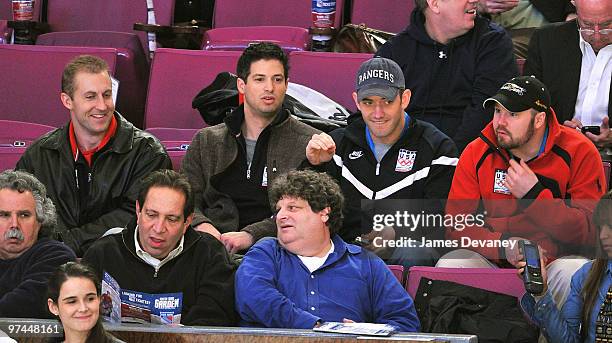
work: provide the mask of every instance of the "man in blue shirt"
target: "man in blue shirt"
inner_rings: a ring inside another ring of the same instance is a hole
[[[270,202],[275,208],[278,239],[263,240],[254,245],[245,256],[236,276],[236,305],[243,325],[273,327],[310,329],[325,321],[349,321],[391,324],[401,331],[418,331],[420,326],[412,300],[381,259],[360,247],[346,243],[336,234],[342,223],[342,207],[344,200],[339,187],[329,175],[308,171],[293,171],[278,178],[270,192]]]

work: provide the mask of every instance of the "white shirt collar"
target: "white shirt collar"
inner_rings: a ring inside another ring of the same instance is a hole
[[[585,41],[580,32],[578,32],[579,40],[579,46],[583,56],[584,58],[585,54],[591,53],[589,54],[595,55],[594,51],[591,45],[586,41]]]
[[[578,92],[576,96],[576,102],[574,110],[574,118],[578,120],[584,125],[600,125],[604,116],[607,116],[609,104],[610,80],[612,69],[610,62],[612,57],[612,44],[603,48],[596,54],[590,44],[579,34],[579,47],[582,54]]]
[[[167,257],[160,261],[160,260],[152,256],[147,252],[142,249],[139,243],[138,236],[138,224],[135,229],[134,237],[135,247],[137,255],[147,263],[153,267],[157,270],[162,266],[177,256],[182,252],[184,244],[184,234],[181,238],[178,246],[169,253]]]
[[[311,256],[307,256],[297,255],[298,257],[311,273],[318,269],[319,268],[324,264],[328,257],[334,250],[334,244],[332,240],[330,240],[331,245],[330,249],[325,255],[321,257]]]

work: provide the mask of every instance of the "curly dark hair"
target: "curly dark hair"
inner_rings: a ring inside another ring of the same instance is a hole
[[[246,83],[250,72],[251,64],[260,60],[278,60],[283,65],[285,81],[288,79],[289,68],[288,57],[277,44],[266,42],[250,44],[243,52],[238,61],[236,75]]]
[[[278,177],[273,184],[270,191],[270,204],[274,213],[276,204],[283,197],[288,196],[306,200],[314,213],[330,207],[329,218],[327,225],[331,234],[338,232],[342,226],[344,198],[339,186],[333,178],[324,173],[320,173],[310,170],[304,170],[300,171],[291,171]]]

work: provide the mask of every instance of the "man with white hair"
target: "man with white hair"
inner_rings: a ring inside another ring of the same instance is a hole
[[[68,261],[74,261],[76,257],[73,251],[64,244],[45,237],[52,231],[56,221],[56,215],[55,208],[51,200],[47,197],[44,185],[28,172],[6,170],[0,174],[0,317],[11,317],[44,318],[49,317],[46,302],[46,291],[47,279],[57,267]]]
[[[535,76],[548,86],[552,101],[551,105],[555,109],[559,123],[571,128],[579,129],[590,126],[589,130],[582,131],[598,148],[604,160],[612,160],[612,132],[610,128],[612,89],[611,85],[612,71],[612,2],[597,0],[576,0],[577,19],[544,27],[535,32],[530,43],[524,74]]]

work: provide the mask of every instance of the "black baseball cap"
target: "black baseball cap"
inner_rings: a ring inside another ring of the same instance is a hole
[[[388,100],[393,100],[397,95],[399,89],[405,88],[405,81],[402,69],[395,61],[385,58],[379,57],[375,57],[362,63],[357,73],[355,90],[359,101],[369,96],[379,96]]]
[[[491,106],[495,102],[512,112],[521,112],[532,108],[540,112],[550,113],[550,95],[545,85],[534,76],[520,76],[512,79],[505,83],[498,91],[496,95],[487,99],[483,103],[483,107]]]

